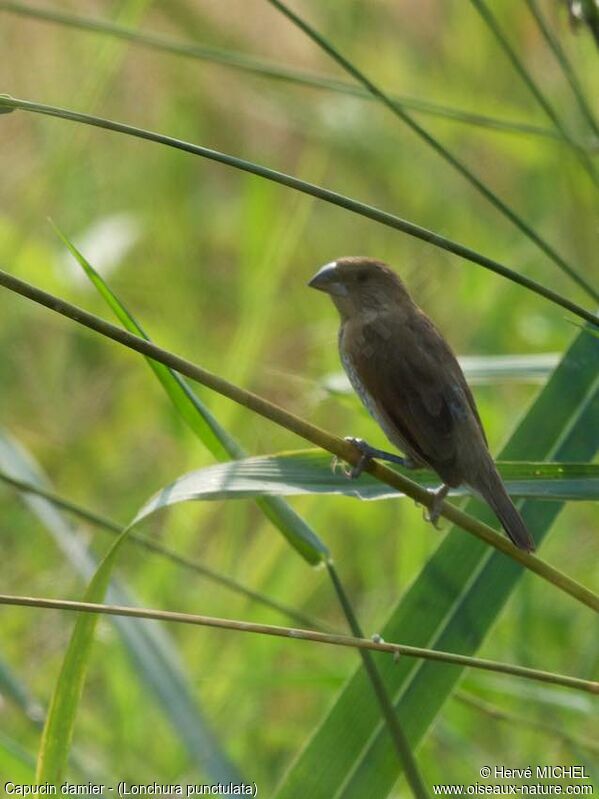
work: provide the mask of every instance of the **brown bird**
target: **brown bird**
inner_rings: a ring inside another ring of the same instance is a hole
[[[372,447],[360,439],[348,439],[361,451],[362,459],[351,473],[352,478],[359,476],[367,460],[375,456],[411,468],[429,467],[439,475],[444,484],[436,492],[430,519],[436,523],[442,502],[450,488],[464,484],[485,499],[498,517],[512,542],[521,549],[534,551],[534,542],[505,488],[488,449],[486,438],[474,399],[453,351],[428,317],[413,301],[400,278],[384,263],[365,257],[344,257],[323,266],[307,285],[329,294],[340,314],[339,349],[344,368],[355,391],[391,442],[407,456],[402,457]]]

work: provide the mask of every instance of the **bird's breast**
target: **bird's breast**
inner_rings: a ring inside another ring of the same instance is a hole
[[[378,407],[374,399],[365,386],[361,378],[355,363],[346,345],[344,338],[343,329],[341,328],[339,336],[339,351],[342,364],[352,386],[362,402],[374,419],[378,421],[380,416]]]

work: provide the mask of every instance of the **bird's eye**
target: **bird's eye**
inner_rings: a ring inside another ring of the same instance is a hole
[[[365,283],[368,279],[368,274],[365,272],[360,272],[362,273],[358,273],[357,279],[359,283]]]

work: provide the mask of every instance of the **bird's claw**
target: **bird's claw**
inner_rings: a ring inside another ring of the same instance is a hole
[[[435,529],[439,529],[438,522],[441,512],[442,505],[449,490],[449,486],[443,484],[440,488],[435,491],[428,491],[433,497],[433,502],[431,508],[424,510],[424,519],[432,524]]]
[[[335,455],[334,455],[331,462],[331,469],[334,475],[339,467],[347,479],[357,479],[361,474],[366,464],[369,459],[366,455],[362,455],[356,464],[352,466],[344,464],[341,458]]]
[[[369,453],[370,447],[363,439],[352,437],[345,437],[344,440],[351,444],[360,452],[360,456],[356,464],[348,468],[344,468],[344,473],[348,478],[353,480],[359,478],[371,457]]]
[[[361,439],[347,436],[344,440],[354,445],[360,451],[360,457],[355,465],[342,465],[342,459],[335,455],[332,460],[331,464],[331,468],[334,474],[340,465],[344,475],[349,479],[357,479],[363,471],[367,463],[371,458],[368,452],[370,446]]]
[[[397,455],[373,447],[362,439],[353,437],[345,437],[344,440],[351,444],[357,449],[360,454],[358,461],[350,468],[343,468],[344,474],[351,479],[357,479],[362,473],[369,462],[375,458],[398,464],[406,468],[417,468],[417,464],[410,458]],[[339,459],[335,456],[332,466],[334,472]]]

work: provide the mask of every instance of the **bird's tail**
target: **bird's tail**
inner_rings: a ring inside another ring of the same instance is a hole
[[[535,543],[520,514],[514,505],[506,490],[502,480],[493,463],[490,462],[491,469],[485,470],[484,478],[474,488],[480,493],[496,514],[509,538],[519,548],[531,552],[535,550]]]

